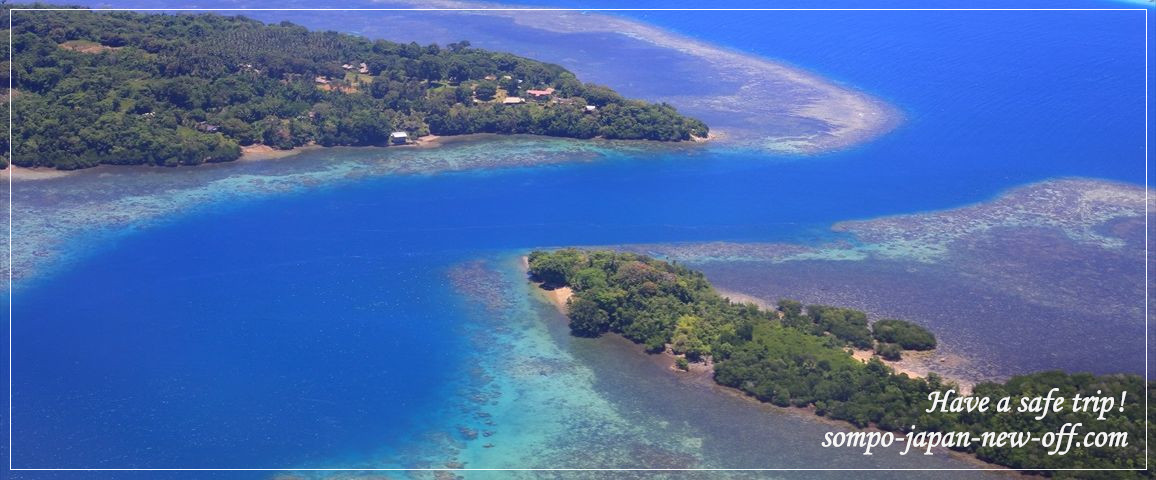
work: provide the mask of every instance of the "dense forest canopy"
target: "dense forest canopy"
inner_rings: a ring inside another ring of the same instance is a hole
[[[1080,448],[1063,455],[1051,455],[1038,443],[1022,448],[981,448],[979,443],[958,448],[987,461],[1016,468],[1144,468],[1145,396],[1155,392],[1137,375],[1097,375],[1053,371],[1015,377],[1004,383],[980,383],[973,393],[991,397],[1041,395],[1056,387],[1064,396],[1097,394],[1119,397],[1124,390],[1133,400],[1121,412],[1101,422],[1093,413],[1068,410],[1035,422],[1031,414],[961,413],[926,413],[929,393],[955,387],[933,373],[925,379],[899,374],[876,357],[864,364],[849,354],[849,348],[873,348],[882,356],[904,349],[930,349],[937,345],[933,333],[917,325],[899,320],[881,320],[869,326],[865,313],[851,309],[818,305],[804,306],[796,301],[782,299],[772,311],[752,304],[736,304],[719,295],[701,273],[676,264],[630,253],[566,249],[549,252],[537,250],[529,255],[530,275],[546,287],[572,287],[567,313],[573,335],[594,336],[616,331],[653,352],[668,350],[682,356],[679,363],[713,361],[715,381],[776,405],[812,408],[817,415],[896,432],[919,431],[964,432],[1056,432],[1066,423],[1078,423],[1100,432],[1128,432],[1129,446],[1122,448]],[[1037,471],[1042,474],[1083,478],[1126,478],[1149,475],[1146,471],[1069,472]]]
[[[285,149],[313,143],[329,146],[387,144],[391,132],[403,131],[414,137],[427,134],[522,133],[569,137],[679,141],[707,135],[707,127],[700,121],[679,115],[672,106],[625,99],[607,87],[584,83],[562,67],[507,54],[472,48],[466,40],[444,46],[394,43],[332,32],[314,32],[288,22],[272,25],[238,16],[75,11],[20,11],[12,18],[13,90],[3,100],[14,102],[14,164],[74,169],[104,164],[180,165],[233,160],[240,156],[240,146],[260,143]]]

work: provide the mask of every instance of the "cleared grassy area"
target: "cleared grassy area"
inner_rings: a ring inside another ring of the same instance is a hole
[[[59,46],[64,49],[84,53],[89,53],[94,54],[118,49],[115,47],[111,47],[100,44],[101,43],[85,40],[72,40],[61,43]]]

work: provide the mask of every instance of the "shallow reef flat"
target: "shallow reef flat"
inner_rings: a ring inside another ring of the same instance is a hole
[[[1138,233],[1141,239],[1145,212],[1145,192],[1143,187],[1124,183],[1090,179],[1067,178],[1045,181],[1012,189],[992,200],[954,209],[839,222],[832,226],[832,231],[850,234],[846,239],[818,246],[790,244],[716,242],[670,245],[632,245],[633,250],[649,250],[688,261],[737,261],[858,260],[880,258],[936,263],[948,260],[953,254],[952,247],[961,240],[994,235],[1005,229],[1033,229],[1050,231],[1080,245],[1114,251],[1125,249]]]
[[[993,201],[942,212],[886,217],[872,220],[840,222],[834,226],[834,230],[853,234],[860,241],[878,246],[873,250],[882,256],[899,258],[910,257],[933,262],[936,256],[948,253],[950,245],[962,239],[990,233],[998,229],[1012,228],[1016,229],[1031,228],[1054,230],[1075,243],[1112,250],[1122,249],[1127,245],[1128,235],[1117,222],[1138,219],[1142,225],[1145,211],[1145,192],[1143,187],[1127,184],[1085,179],[1063,179],[1043,182],[1011,190]]]
[[[542,468],[551,466],[581,468],[636,465],[641,468],[691,468],[701,465],[700,455],[686,445],[696,440],[678,435],[650,436],[640,424],[600,396],[593,371],[573,357],[565,328],[546,303],[536,297],[522,275],[517,256],[477,260],[451,267],[447,273],[451,286],[460,294],[470,321],[461,323],[461,333],[470,340],[472,361],[458,396],[456,411],[446,411],[446,418],[457,418],[456,432],[446,432],[452,440],[440,449],[416,448],[429,465],[472,468]],[[429,452],[441,450],[447,458],[430,458]]]
[[[670,245],[634,245],[625,248],[677,260],[703,270],[721,288],[771,302],[781,298],[854,307],[868,311],[874,318],[899,317],[930,326],[942,340],[942,346],[923,367],[971,380],[996,379],[1019,373],[1054,368],[1101,373],[1144,371],[1144,187],[1088,179],[1060,179],[1014,189],[990,201],[957,209],[839,223],[834,228],[849,235],[836,243],[812,246],[762,243],[705,243]]]

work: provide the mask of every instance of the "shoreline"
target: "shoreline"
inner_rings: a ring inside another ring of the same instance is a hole
[[[937,373],[945,382],[954,383],[959,387],[959,393],[964,396],[970,395],[979,380],[941,374],[932,370],[935,351],[903,351],[904,358],[898,361],[887,360],[875,354],[873,350],[848,348],[844,350],[855,359],[865,364],[874,356],[893,370],[896,375],[904,374],[911,378],[924,378],[931,373]],[[675,362],[685,356],[673,353],[669,347],[659,355],[666,359],[670,370],[682,374],[713,375],[713,363],[708,359],[703,362],[690,362],[687,370],[678,369]],[[536,284],[546,300],[553,304],[559,312],[565,315],[567,302],[573,295],[571,287],[562,287],[550,290],[542,288],[541,284]],[[737,292],[715,288],[718,294],[735,303],[752,303],[764,309],[774,309],[774,305],[763,299]],[[523,257],[523,267],[529,269],[525,257]],[[738,394],[746,395],[744,391],[735,389]]]
[[[241,156],[232,162],[249,162],[269,160],[284,158],[297,155],[306,151],[325,147],[310,145],[285,150],[279,149],[263,144],[255,144],[241,147]],[[226,164],[231,162],[222,162]]]
[[[329,147],[320,145],[314,143],[285,150],[279,149],[263,144],[255,144],[241,147],[242,155],[235,162],[248,162],[280,159],[311,151],[318,151],[333,148],[431,148],[440,147],[446,137],[431,134],[415,138],[413,142],[402,145],[369,145],[363,146],[337,145]],[[458,136],[470,136],[468,134]]]
[[[847,349],[854,359],[866,364],[873,356],[894,370],[896,374],[904,374],[912,378],[924,378],[931,373],[935,373],[948,383],[953,383],[957,385],[961,396],[970,396],[977,382],[972,379],[961,378],[938,373],[930,370],[931,358],[934,354],[934,350],[920,351],[904,350],[902,354],[903,358],[897,361],[887,360],[875,354],[873,350],[857,349]]]
[[[232,161],[173,166],[141,165],[111,165],[103,164],[88,168],[72,170],[61,170],[49,167],[22,167],[12,164],[0,171],[0,180],[12,176],[11,180],[20,182],[56,179],[76,175],[88,175],[104,173],[109,169],[124,167],[131,167],[184,169],[211,166],[225,166],[283,159],[309,152],[321,151],[334,148],[397,148],[401,147],[416,148],[435,148],[451,143],[485,140],[487,136],[499,134],[466,134],[464,135],[446,136],[428,135],[416,138],[413,143],[402,145],[357,147],[353,146],[334,146],[330,147],[314,144],[296,147],[285,150],[262,144],[255,144],[241,147],[241,155]]]
[[[646,355],[661,358],[668,370],[681,374],[709,378],[710,383],[723,388],[728,388],[713,382],[713,363],[709,360],[702,362],[690,362],[687,370],[682,370],[676,367],[676,360],[685,356],[676,354],[668,346],[662,353],[652,354],[642,351]],[[538,295],[542,300],[551,304],[563,316],[567,316],[567,302],[574,295],[571,287],[561,287],[553,289],[545,289],[541,283],[528,279],[526,280],[535,287]],[[638,348],[638,345],[618,333],[609,332],[602,335],[622,340]],[[521,256],[521,265],[524,272],[528,272],[528,257]],[[737,393],[743,393],[736,389]]]
[[[325,146],[314,144],[296,147],[286,150],[279,149],[263,144],[255,144],[241,147],[241,156],[232,161],[173,166],[139,165],[117,165],[103,164],[87,168],[72,170],[61,170],[49,167],[23,167],[12,164],[0,171],[0,180],[4,180],[8,177],[17,182],[49,180],[78,175],[89,175],[106,173],[111,169],[119,169],[126,167],[174,169],[184,169],[211,166],[224,166],[260,162],[283,159],[310,152],[316,152],[339,148],[390,149],[432,149],[457,144],[488,141],[516,136],[539,137],[543,139],[557,139],[584,142],[592,141],[607,142],[640,142],[645,144],[668,145],[702,145],[719,137],[711,132],[704,138],[692,136],[691,140],[675,142],[644,140],[609,140],[598,137],[591,139],[583,139],[526,134],[472,133],[468,134],[440,136],[432,134],[416,138],[413,142],[405,145],[337,146]]]
[[[569,287],[561,287],[553,289],[545,289],[542,284],[528,280],[532,284],[536,286],[539,293],[543,298],[553,305],[560,314],[567,315],[567,303],[573,295],[573,290]],[[529,270],[528,256],[520,256],[519,262],[523,272],[527,275]]]
[[[15,181],[35,181],[55,179],[75,175],[84,170],[89,169],[73,170],[60,170],[52,168],[36,167],[21,167],[13,164],[9,164],[6,169],[0,170],[0,179]]]

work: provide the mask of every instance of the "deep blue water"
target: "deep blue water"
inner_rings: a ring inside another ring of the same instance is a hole
[[[920,183],[938,183],[950,191],[999,188],[1039,177],[1074,175],[1107,178],[1144,183],[1144,14],[1139,11],[1024,11],[861,12],[819,11],[736,14],[726,29],[713,28],[710,15],[681,15],[671,12],[637,13],[641,18],[690,35],[707,35],[716,42],[801,66],[877,95],[902,109],[908,120],[898,131],[868,147],[876,150],[868,154],[879,176],[893,174]],[[1047,2],[1049,9],[1065,5]],[[937,195],[913,195],[919,199]]]
[[[834,181],[860,179],[852,188],[862,193],[908,188],[875,208],[921,211],[928,202],[941,205],[982,198],[1006,187],[1049,177],[1071,175],[1144,183],[1145,35],[1144,12],[1136,11],[938,11],[796,11],[731,13],[723,12],[618,12],[692,36],[797,65],[881,97],[904,111],[906,122],[894,133],[855,151],[833,156],[839,166],[821,173]],[[1107,2],[1017,2],[1016,8],[1118,8],[1132,5]],[[960,5],[894,2],[877,6],[890,8],[951,7]],[[967,3],[967,8],[1012,7],[1005,2]],[[758,6],[736,1],[734,7]],[[726,17],[726,28],[719,28],[720,19]]]
[[[390,232],[360,229],[355,218],[344,218],[322,194],[237,208],[225,214],[205,214],[121,241],[117,248],[58,274],[48,285],[17,294],[14,313],[16,405],[17,456],[39,459],[28,466],[115,466],[187,467],[209,457],[220,466],[252,468],[254,459],[262,459],[264,466],[327,465],[333,452],[357,451],[420,427],[424,420],[413,411],[445,395],[451,369],[461,355],[462,343],[452,332],[452,301],[443,290],[429,287],[445,281],[441,269],[428,269],[430,249],[399,249]],[[53,285],[72,285],[74,295],[57,290]],[[71,449],[59,448],[62,438],[78,443]],[[108,430],[120,432],[109,442]]]
[[[540,246],[707,240],[820,240],[834,221],[946,208],[988,199],[1007,188],[1058,176],[1084,176],[1144,183],[1144,24],[1139,12],[851,12],[713,13],[629,12],[623,14],[734,48],[784,61],[837,79],[894,103],[907,117],[899,129],[863,147],[811,158],[769,158],[764,154],[718,151],[692,156],[620,156],[593,163],[370,180],[192,213],[154,229],[122,237],[115,245],[20,292],[13,308],[16,467],[176,467],[212,464],[217,467],[316,466],[346,458],[387,455],[439,421],[434,414],[471,357],[455,329],[464,318],[444,275],[446,267],[479,256]]]

